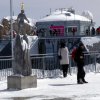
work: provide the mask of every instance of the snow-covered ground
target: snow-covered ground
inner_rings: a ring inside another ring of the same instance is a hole
[[[93,73],[91,72],[86,74],[86,80],[90,83],[86,84],[77,84],[76,75],[76,74],[69,75],[65,78],[61,77],[57,78],[53,78],[37,79],[37,88],[31,88],[20,90],[7,90],[7,81],[0,81],[0,100],[100,100],[100,73]]]

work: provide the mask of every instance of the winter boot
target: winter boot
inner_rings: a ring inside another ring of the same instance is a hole
[[[64,72],[63,75],[63,77],[67,77],[67,72]]]
[[[82,79],[83,83],[87,83],[89,82],[85,81],[85,79]]]
[[[80,78],[77,82],[77,84],[83,84],[82,78],[81,80]]]

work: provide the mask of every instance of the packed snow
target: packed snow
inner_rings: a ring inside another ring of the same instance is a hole
[[[96,36],[92,37],[82,37],[81,40],[83,43],[88,52],[89,52],[89,50],[87,46],[91,46],[93,49],[93,47],[97,42],[98,44],[98,47],[99,45],[100,41],[100,37],[99,36]],[[96,51],[99,51],[99,47],[98,48],[98,50],[97,50],[97,46],[95,49],[95,51]]]
[[[93,46],[94,43],[96,43],[100,42],[100,37],[94,36],[96,37],[82,37],[81,40],[84,44],[88,45]]]
[[[77,84],[77,79],[76,74],[69,75],[65,78],[64,79],[61,75],[59,78],[49,78],[41,79],[37,79],[37,88],[31,88],[20,90],[7,90],[7,81],[0,81],[0,100],[100,100],[100,81],[99,76],[100,78],[100,73],[94,73],[90,72],[92,73],[87,73],[86,76],[86,81],[88,81],[88,83],[86,84]]]

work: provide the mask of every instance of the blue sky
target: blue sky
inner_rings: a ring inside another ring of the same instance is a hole
[[[82,14],[83,11],[88,10],[91,12],[92,12],[92,13],[94,17],[94,21],[96,22],[96,26],[99,26],[100,24],[100,16],[99,12],[100,6],[100,1],[98,0],[12,0],[13,2],[13,7],[14,15],[18,15],[18,14],[20,11],[20,6],[21,2],[24,2],[25,14],[26,12],[27,17],[38,19],[39,19],[50,13],[50,8],[52,12],[53,11],[58,8],[66,8],[73,7],[76,11],[77,14]],[[5,16],[11,15],[10,14],[10,0],[1,0],[0,5],[0,19],[1,19]]]

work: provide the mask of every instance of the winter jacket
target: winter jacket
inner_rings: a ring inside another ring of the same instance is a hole
[[[83,49],[79,47],[78,47],[75,55],[75,59],[76,63],[80,63],[80,64],[84,65],[84,56]]]
[[[61,65],[65,64],[69,64],[69,52],[67,47],[63,48],[59,48],[58,53],[58,55],[61,55],[60,64]]]

